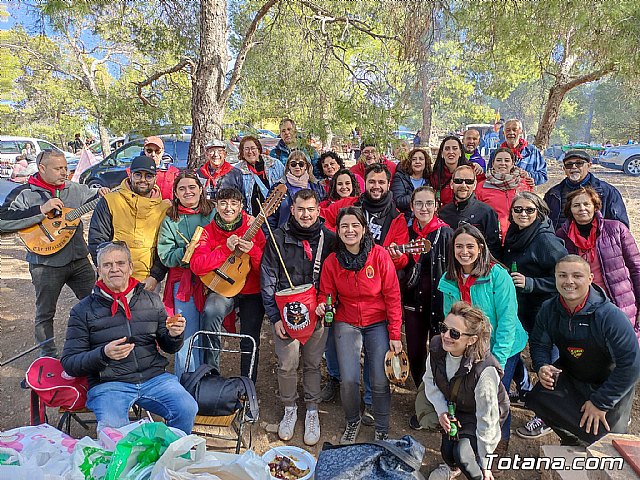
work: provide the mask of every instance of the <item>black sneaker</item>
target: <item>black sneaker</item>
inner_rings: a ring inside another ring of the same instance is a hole
[[[340,383],[336,378],[330,377],[329,381],[325,385],[320,394],[320,402],[329,402],[333,400],[340,389]]]
[[[366,426],[374,426],[375,424],[375,418],[373,414],[372,406],[370,405],[366,405],[365,403],[365,408],[361,418],[361,423]]]
[[[416,415],[414,415],[410,418],[409,423],[409,427],[414,430],[421,430],[425,429],[423,428],[418,420]]]
[[[375,431],[375,434],[374,439],[377,441],[387,441],[389,437],[387,432]]]
[[[355,422],[348,422],[346,426],[345,430],[341,438],[340,443],[342,445],[354,444],[356,442],[360,427],[361,421],[357,421]]]
[[[522,427],[518,427],[516,430],[516,434],[522,438],[528,439],[535,438],[539,438],[548,434],[552,432],[552,429],[546,425],[542,419],[536,416],[530,420]]]
[[[524,408],[525,406],[524,398],[520,396],[521,395],[517,392],[509,391],[509,397],[510,405],[513,407],[517,407]]]

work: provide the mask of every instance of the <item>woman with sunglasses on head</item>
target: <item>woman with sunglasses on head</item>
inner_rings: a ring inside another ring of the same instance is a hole
[[[580,255],[589,263],[593,276],[593,284],[601,288],[618,308],[627,315],[640,342],[640,256],[636,241],[625,224],[620,221],[603,218],[601,211],[602,207],[601,198],[595,190],[589,187],[582,187],[568,194],[564,213],[567,219],[556,233],[564,241],[569,254]]]
[[[475,190],[476,198],[490,206],[496,211],[500,224],[501,237],[504,243],[505,236],[510,222],[510,208],[513,199],[518,192],[527,191],[533,191],[533,180],[525,170],[515,166],[515,155],[510,148],[503,147],[496,150],[490,167],[487,171],[485,180],[479,182]]]
[[[238,163],[236,167],[242,174],[242,181],[245,198],[246,207],[249,214],[256,217],[260,214],[260,206],[265,200],[268,195],[269,189],[284,175],[284,165],[276,159],[267,155],[262,154],[263,147],[260,141],[256,137],[248,135],[242,138],[239,145]]]
[[[184,371],[190,340],[194,333],[201,329],[201,321],[205,300],[206,288],[197,276],[192,273],[188,261],[184,262],[183,258],[197,227],[204,227],[212,221],[215,212],[212,202],[205,198],[202,185],[195,171],[187,170],[179,173],[174,180],[172,203],[161,225],[158,236],[157,250],[161,261],[169,270],[164,292],[163,301],[169,315],[180,312],[186,321],[183,347],[175,354],[174,373],[179,379]],[[202,364],[198,348],[193,350],[188,371],[194,371]]]
[[[360,402],[361,352],[364,346],[372,392],[376,440],[386,440],[388,436],[390,405],[391,399],[388,380],[384,371],[384,358],[389,349],[397,353],[402,351],[401,333],[402,315],[399,284],[394,264],[385,248],[375,244],[369,231],[364,214],[359,207],[350,206],[340,210],[337,219],[337,251],[328,256],[322,268],[316,313],[324,317],[327,296],[331,293],[335,307],[333,330],[341,378],[340,393],[347,424],[340,443],[351,444],[356,442],[361,423]]]
[[[430,178],[430,184],[437,193],[437,199],[440,206],[453,202],[453,192],[451,188],[451,181],[453,174],[457,167],[468,164],[464,152],[463,144],[457,136],[449,135],[442,140]],[[481,166],[475,164],[471,164],[477,177],[478,181],[484,179],[484,173]]]
[[[440,466],[429,478],[451,479],[462,473],[467,479],[480,480],[493,480],[487,455],[492,454],[499,443],[501,426],[506,420],[509,410],[508,396],[501,381],[502,369],[499,363],[489,349],[492,328],[484,313],[464,302],[455,302],[444,320],[439,326],[440,335],[432,337],[423,380],[426,398],[433,406],[443,429],[441,453],[446,465]],[[450,408],[458,422],[453,426],[450,419]]]
[[[350,171],[349,169],[343,168],[336,172],[329,183],[329,188],[327,196],[320,204],[320,208],[325,208],[337,201],[349,197],[359,197],[363,189],[358,178],[359,176]]]
[[[543,200],[533,192],[521,192],[516,194],[510,207],[509,218],[510,225],[505,236],[501,260],[510,270],[510,274],[516,290],[518,305],[518,317],[527,333],[531,333],[538,312],[545,301],[557,293],[554,274],[557,261],[567,255],[567,251],[562,240],[556,237],[549,215],[549,209]],[[523,402],[526,395],[532,388],[525,364],[519,358],[513,377],[517,392],[510,396],[513,402]],[[551,432],[539,418],[535,417],[515,431],[520,437],[537,438]]]
[[[443,293],[444,312],[448,312],[454,303],[461,300],[482,310],[488,318],[491,325],[491,352],[495,356],[504,372],[503,383],[508,391],[521,352],[526,345],[528,336],[518,318],[515,286],[508,272],[490,253],[483,235],[475,226],[464,224],[455,230],[450,245],[446,273],[441,279],[438,287]],[[503,426],[501,450],[506,452],[510,435],[510,414]]]
[[[392,180],[390,188],[397,208],[404,213],[408,221],[411,216],[411,196],[415,189],[422,186],[430,186],[429,180],[432,170],[431,158],[427,150],[420,148],[415,148],[409,152],[405,159],[401,161]]]
[[[285,184],[287,188],[286,194],[277,210],[267,219],[272,230],[285,224],[291,215],[291,210],[293,195],[301,189],[310,189],[316,193],[321,200],[325,195],[324,189],[321,184],[317,181],[313,173],[313,166],[309,158],[305,152],[301,150],[293,150],[290,154],[286,162],[283,176],[278,183],[272,185],[272,189],[279,183]]]

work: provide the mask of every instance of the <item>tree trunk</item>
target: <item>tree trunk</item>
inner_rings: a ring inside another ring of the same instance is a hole
[[[434,89],[434,85],[430,78],[426,67],[423,67],[423,71],[421,75],[422,93],[422,125],[421,129],[422,133],[421,138],[421,145],[430,146],[430,140],[433,116],[431,96]]]
[[[100,139],[100,142],[102,150],[102,157],[104,158],[111,153],[109,134],[106,128],[101,121],[101,119],[98,119],[98,131]]]
[[[223,128],[224,106],[220,104],[220,96],[224,88],[225,75],[227,71],[228,62],[227,43],[227,4],[225,0],[200,0],[200,46],[199,57],[192,83],[192,126],[193,130],[189,152],[188,164],[189,168],[195,168],[203,164],[203,149],[206,142],[213,138],[222,138]]]
[[[553,130],[558,117],[560,106],[565,95],[568,90],[566,84],[561,84],[555,83],[549,90],[549,94],[541,120],[536,134],[534,143],[536,147],[542,151],[548,146],[550,135]]]
[[[595,86],[591,90],[589,94],[589,108],[588,115],[585,127],[585,131],[584,140],[587,144],[591,143],[591,129],[595,110],[596,94],[596,90]]]

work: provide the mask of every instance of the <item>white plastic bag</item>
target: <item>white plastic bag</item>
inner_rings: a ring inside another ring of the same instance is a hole
[[[249,449],[244,454],[240,455],[221,452],[206,452],[204,460],[190,466],[183,468],[180,472],[213,474],[225,480],[270,480],[271,478],[267,463],[259,456]]]
[[[200,462],[204,459],[206,451],[206,440],[196,435],[188,435],[171,443],[167,449],[156,463],[151,475],[152,480],[162,469],[177,471],[184,467]],[[189,459],[183,457],[183,455],[192,452]]]

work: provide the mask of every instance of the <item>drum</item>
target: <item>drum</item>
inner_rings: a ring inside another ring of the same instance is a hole
[[[291,338],[298,340],[304,345],[314,331],[317,323],[317,316],[315,312],[317,304],[317,293],[315,287],[311,284],[306,284],[283,290],[276,292],[275,299],[282,317],[283,324],[286,331]]]

